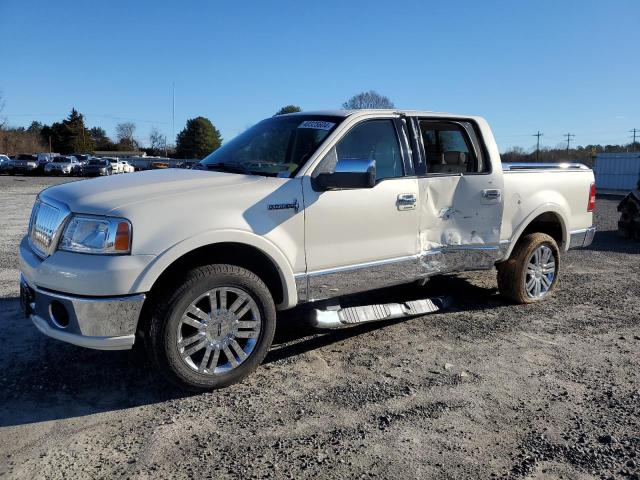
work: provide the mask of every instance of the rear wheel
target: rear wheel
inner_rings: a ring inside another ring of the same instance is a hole
[[[169,380],[182,387],[194,390],[203,390],[223,387],[238,382],[255,370],[265,357],[271,344],[275,330],[275,306],[269,290],[259,277],[247,270],[233,265],[210,265],[191,270],[178,287],[170,290],[167,300],[157,305],[149,325],[148,339],[152,359]]]
[[[558,246],[553,238],[546,234],[540,233],[534,233],[525,236],[517,244],[508,260],[499,264],[497,277],[499,289],[502,295],[515,302],[524,304],[537,302],[542,300],[552,293],[556,286],[559,275],[560,258]]]

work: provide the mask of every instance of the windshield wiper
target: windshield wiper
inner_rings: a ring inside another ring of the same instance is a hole
[[[242,164],[234,163],[215,163],[213,164],[208,164],[204,166],[209,170],[214,170],[227,172],[232,173],[241,173],[249,175],[252,175],[252,172]]]

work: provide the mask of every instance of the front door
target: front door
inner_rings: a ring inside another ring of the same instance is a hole
[[[303,181],[305,209],[305,245],[307,268],[307,300],[317,300],[404,282],[415,278],[418,247],[418,179],[405,177],[404,152],[401,148],[395,121],[391,118],[367,120],[359,123],[346,132],[320,163],[314,173],[333,171],[338,159],[373,159],[376,163],[376,187],[345,190],[314,191],[311,178],[307,175]]]

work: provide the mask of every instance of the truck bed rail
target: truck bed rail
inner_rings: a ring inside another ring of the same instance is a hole
[[[565,171],[587,171],[591,169],[582,163],[570,163],[566,162],[560,163],[539,163],[502,163],[502,169],[506,172],[512,171],[533,170],[539,171],[540,170]]]

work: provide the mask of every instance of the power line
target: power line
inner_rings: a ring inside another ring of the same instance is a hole
[[[539,131],[536,132],[538,133],[531,135],[537,137],[536,156],[536,162],[540,161],[539,160],[539,155],[540,141],[540,137],[544,134]]]
[[[571,139],[575,137],[575,134],[567,133],[562,136],[566,137],[567,143],[567,156],[569,153],[570,147],[570,143]]]
[[[634,128],[628,132],[631,132],[632,134],[633,140],[632,147],[632,151],[635,152],[636,138],[637,133],[640,133],[640,130]]]

